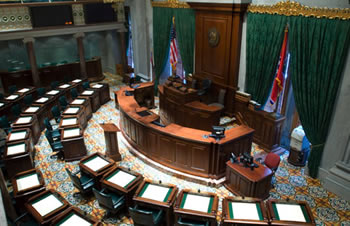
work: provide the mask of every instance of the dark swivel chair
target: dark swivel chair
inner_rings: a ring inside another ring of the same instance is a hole
[[[75,87],[70,90],[72,98],[72,99],[76,99],[79,95],[79,94],[76,88]]]
[[[105,193],[105,189],[103,189],[100,191],[96,190],[98,189],[93,188],[93,192],[100,206],[106,209],[107,213],[106,215],[107,217],[111,215],[113,215],[120,211],[124,206],[125,208],[125,198],[123,195],[119,195],[115,193],[109,192],[111,193]]]
[[[50,82],[52,83],[50,84],[52,89],[56,89],[58,87],[59,83],[58,81],[52,81],[54,82]]]
[[[205,95],[209,90],[211,86],[212,81],[208,79],[204,79],[202,82],[202,86],[200,90],[198,90],[198,95],[201,96]]]
[[[82,85],[84,90],[89,89],[90,88],[90,84],[87,80],[87,82],[84,82]]]
[[[4,100],[4,94],[2,93],[0,93],[0,101],[3,100]]]
[[[17,90],[17,86],[16,85],[12,85],[8,87],[8,89],[10,94],[14,94]]]
[[[21,106],[18,104],[16,104],[12,106],[11,109],[11,113],[17,118],[20,116],[21,112]]]
[[[8,120],[8,119],[6,115],[2,116],[0,118],[0,128],[2,128],[8,135],[11,132],[12,128],[11,129],[11,124]]]
[[[24,100],[24,102],[26,106],[30,106],[33,102],[33,99],[32,94],[28,94],[30,95],[26,95],[23,100]]]
[[[56,105],[52,107],[51,110],[52,114],[55,119],[56,123],[59,123],[60,121],[61,114],[59,109],[57,105]]]
[[[54,158],[56,155],[59,159],[63,159],[63,146],[60,141],[54,141],[49,131],[47,129],[45,132],[45,135],[49,143],[51,148],[55,154],[54,154],[49,157]]]
[[[67,99],[66,96],[61,96],[60,98],[59,96],[59,101],[61,108],[62,111],[65,110],[68,105]]]
[[[39,87],[41,88],[37,88],[37,93],[39,97],[43,97],[45,95],[46,91],[47,90],[43,87]]]
[[[178,225],[195,226],[208,226],[210,225],[208,221],[201,221],[189,219],[182,218],[180,217],[177,222]]]
[[[129,207],[129,213],[132,219],[133,219],[134,225],[135,225],[156,226],[161,224],[163,219],[164,213],[164,211],[162,210],[148,208],[144,207],[140,207],[137,205],[134,207]]]
[[[79,193],[72,194],[75,198],[78,194],[82,194],[80,195],[85,196],[92,193],[92,189],[94,186],[95,185],[94,178],[91,177],[83,173],[81,173],[81,177],[79,178],[77,175],[79,172],[73,174],[73,173],[66,168],[66,171],[72,181],[73,185],[79,190]]]
[[[48,118],[45,118],[44,121],[45,126],[48,131],[50,132],[51,136],[53,139],[54,140],[60,140],[61,136],[60,130],[57,130],[59,129],[54,130]]]

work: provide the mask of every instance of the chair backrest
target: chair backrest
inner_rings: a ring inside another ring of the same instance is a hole
[[[206,90],[210,88],[212,81],[209,79],[204,79],[202,82],[202,89],[205,89]]]
[[[60,118],[61,114],[60,116],[60,111],[57,105],[56,105],[52,107],[51,110],[52,114],[56,121]]]
[[[16,85],[12,85],[8,87],[9,93],[12,94],[16,92],[17,90],[17,86]]]
[[[21,113],[21,106],[18,104],[16,104],[12,106],[11,109],[12,114],[13,114],[17,117],[19,117]]]
[[[155,225],[154,218],[153,220],[152,212],[148,211],[141,210],[136,207],[135,208],[131,207],[129,207],[129,213],[135,224],[150,225]]]
[[[44,119],[44,123],[47,130],[52,131],[53,129],[51,123],[50,123],[48,118],[47,117]]]
[[[93,187],[93,192],[100,205],[104,207],[112,210],[114,209],[113,204],[112,197],[110,195],[106,194],[103,193],[99,191],[94,188]]]
[[[51,88],[54,89],[58,87],[59,83],[58,81],[54,81],[52,82],[51,83]]]
[[[52,146],[51,146],[54,141],[51,134],[49,130],[46,130],[45,133],[45,135],[47,139],[48,140],[51,147],[52,149]]]
[[[63,96],[59,97],[59,102],[63,109],[67,107],[68,103],[66,97],[67,96]]]
[[[275,172],[278,168],[280,161],[280,156],[274,153],[270,152],[269,155],[268,153],[265,159],[264,164],[273,171]]]
[[[37,89],[38,96],[39,96],[41,97],[45,95],[46,91],[47,90],[43,87],[41,87]]]
[[[223,105],[224,105],[226,92],[226,89],[220,89],[218,97],[218,103],[222,104]]]
[[[3,100],[4,98],[4,94],[2,93],[0,93],[0,100]]]
[[[5,115],[1,117],[0,118],[0,127],[3,128],[9,128],[11,126],[8,120],[6,115]]]
[[[78,92],[76,88],[73,88],[70,90],[72,98],[75,99],[78,97]]]
[[[78,188],[79,190],[83,190],[83,188],[82,188],[80,179],[75,175],[70,172],[66,167],[65,169],[66,171],[72,181],[74,186]]]
[[[86,89],[90,88],[90,84],[87,80],[87,82],[84,82],[82,85],[84,89]]]
[[[30,95],[26,95],[24,98],[24,101],[25,105],[29,106],[30,105],[32,104],[33,100],[32,94],[28,94]]]

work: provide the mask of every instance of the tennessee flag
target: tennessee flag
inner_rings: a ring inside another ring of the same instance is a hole
[[[283,88],[284,80],[284,76],[283,72],[284,64],[286,56],[287,47],[288,37],[288,29],[286,28],[284,36],[284,38],[280,55],[280,59],[277,73],[274,81],[273,86],[271,93],[270,100],[271,105],[275,104],[275,103]]]

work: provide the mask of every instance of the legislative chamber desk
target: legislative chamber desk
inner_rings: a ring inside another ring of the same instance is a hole
[[[40,132],[44,130],[45,128],[44,120],[47,116],[48,118],[48,113],[45,107],[46,106],[40,105],[32,105],[26,108],[25,108],[21,114],[21,116],[31,116],[36,115],[36,117],[38,121],[40,128]]]
[[[99,92],[95,90],[86,90],[82,92],[79,97],[88,97],[90,100],[91,107],[93,112],[96,112],[100,107],[100,101]]]
[[[92,110],[89,98],[87,97],[78,97],[69,103],[69,106],[72,107],[80,106],[81,107],[84,109],[84,114],[87,122],[91,119],[92,115]]]
[[[38,141],[41,135],[41,131],[40,127],[39,122],[36,115],[29,115],[27,116],[21,116],[12,124],[12,128],[15,129],[23,129],[27,128],[30,129],[32,136],[34,144],[36,144]]]
[[[78,160],[85,156],[87,153],[86,147],[84,141],[83,133],[83,129],[81,127],[77,126],[73,127],[65,127],[62,129],[61,138],[61,142],[63,146],[63,150],[64,156],[65,161],[73,161]]]
[[[68,106],[62,113],[62,117],[74,117],[78,119],[78,123],[82,128],[86,128],[87,124],[86,114],[85,116],[84,111],[84,107],[82,106]]]
[[[157,120],[159,120],[159,116],[149,111],[145,108],[140,108],[140,106],[133,96],[127,96],[125,92],[130,87],[122,87],[117,93],[117,105],[120,110],[120,128],[124,136],[137,150],[149,158],[165,166],[190,174],[207,178],[219,179],[225,176],[226,162],[229,158],[231,152],[238,156],[244,152],[251,153],[252,138],[254,130],[245,126],[240,126],[227,130],[225,134],[226,137],[220,140],[208,137],[211,132],[181,126],[173,123],[166,126],[157,125]]]
[[[87,226],[87,225],[91,226],[95,226],[102,225],[102,223],[100,223],[95,219],[90,216],[87,216],[86,213],[81,213],[84,212],[76,207],[71,206],[56,217],[53,221],[51,225],[56,226],[64,225],[65,226]]]
[[[269,168],[257,162],[254,163],[258,165],[258,168],[254,168],[252,171],[250,167],[244,167],[242,163],[238,162],[234,163],[227,161],[226,178],[225,187],[233,193],[237,195],[265,199],[269,196],[269,192],[271,188],[271,181],[273,173]]]
[[[111,99],[110,96],[109,88],[109,84],[105,83],[99,83],[91,86],[91,89],[95,90],[99,92],[100,105],[102,105],[106,103]]]

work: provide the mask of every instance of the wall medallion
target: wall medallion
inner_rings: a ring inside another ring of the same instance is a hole
[[[219,43],[220,39],[220,35],[218,31],[217,31],[215,27],[208,29],[208,41],[210,46],[212,47],[216,47]]]

